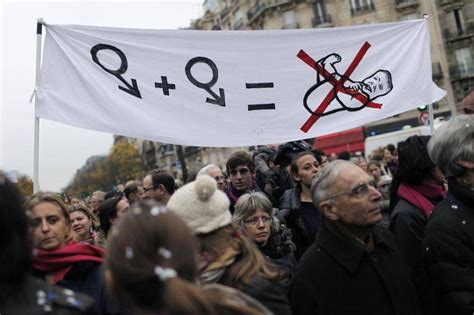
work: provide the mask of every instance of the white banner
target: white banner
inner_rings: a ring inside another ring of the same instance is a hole
[[[397,23],[375,24],[338,28],[287,30],[251,31],[146,30],[82,26],[46,25],[47,33],[45,41],[41,84],[37,90],[36,116],[79,127],[160,142],[197,146],[220,146],[225,147],[277,143],[313,137],[356,127],[440,100],[446,94],[432,82],[428,20],[416,20]]]

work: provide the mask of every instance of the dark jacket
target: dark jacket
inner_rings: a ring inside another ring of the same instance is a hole
[[[272,230],[269,238],[265,246],[259,247],[263,255],[272,263],[289,274],[290,279],[291,278],[295,270],[297,262],[294,254],[295,246],[292,240],[291,233],[285,225],[281,225],[277,229],[272,227]]]
[[[243,292],[252,297],[261,303],[265,306],[272,312],[276,315],[285,314],[291,315],[291,311],[286,293],[282,285],[266,279],[258,275],[254,275],[249,285],[242,289]]]
[[[85,294],[93,298],[101,314],[120,314],[120,308],[117,301],[107,292],[101,271],[101,265],[93,262],[79,262],[74,264],[71,270],[65,275],[64,279],[58,282],[57,285],[71,290]],[[36,274],[39,276],[44,278],[45,274]]]
[[[410,273],[418,285],[421,269],[422,247],[422,241],[424,237],[425,228],[427,221],[422,211],[404,199],[400,199],[392,212],[389,228],[397,239],[400,252],[402,258],[405,262],[409,269]]]
[[[62,315],[83,314],[98,314],[95,309],[93,300],[85,295],[76,293],[66,289],[49,285],[43,281],[32,276],[26,276],[24,282],[20,287],[18,292],[14,293],[5,301],[0,301],[0,314],[5,315],[23,315],[52,314]]]
[[[389,230],[376,226],[373,233],[374,243],[374,250],[369,253],[346,237],[341,236],[323,224],[318,233],[315,241],[302,257],[293,280],[290,292],[290,303],[294,315],[302,314],[337,315],[387,315],[396,314],[405,315],[420,314],[417,298],[416,290],[407,270],[398,253],[395,239]]]
[[[300,195],[302,191],[298,185],[295,188],[286,190],[280,200],[280,207],[277,216],[281,223],[286,225],[290,229],[293,241],[296,246],[295,252],[294,253],[297,260],[299,260],[308,247],[313,243],[316,235],[309,235],[302,218],[298,213],[301,207]]]
[[[461,185],[454,180],[450,178],[448,195],[444,200],[437,204],[427,224],[423,244],[423,265],[425,273],[421,291],[425,313],[430,315],[445,314],[455,315],[460,314],[474,314],[474,192]]]

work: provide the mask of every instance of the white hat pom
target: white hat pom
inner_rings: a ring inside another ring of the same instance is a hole
[[[207,175],[202,175],[204,176],[199,176],[195,181],[195,189],[197,196],[200,201],[208,201],[217,189],[217,184],[215,180],[211,177]]]

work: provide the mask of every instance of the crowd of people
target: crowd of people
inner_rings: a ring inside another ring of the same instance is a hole
[[[171,173],[161,169],[150,171],[141,179],[130,179],[121,190],[97,191],[83,199],[50,192],[39,192],[27,197],[21,196],[17,187],[0,171],[0,220],[3,224],[0,257],[0,314],[328,314],[474,314],[474,115],[458,115],[442,125],[433,136],[413,136],[398,144],[390,145],[373,153],[368,161],[359,154],[326,155],[306,141],[289,142],[276,147],[260,146],[251,154],[239,150],[229,156],[223,169],[213,164],[203,166],[194,180],[180,186]]]

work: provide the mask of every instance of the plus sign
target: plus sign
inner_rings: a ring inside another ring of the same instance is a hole
[[[176,89],[176,88],[175,84],[168,84],[167,77],[165,76],[161,76],[161,83],[155,82],[155,88],[159,88],[163,89],[163,94],[168,96],[170,95],[169,92],[170,89]]]

